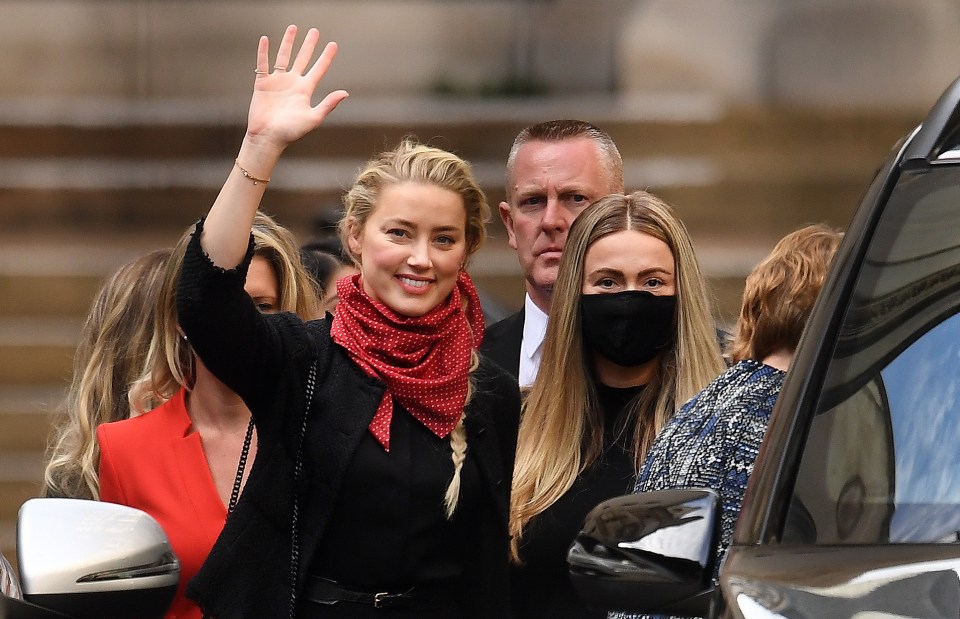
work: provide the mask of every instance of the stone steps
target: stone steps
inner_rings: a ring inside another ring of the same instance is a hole
[[[0,117],[0,192],[9,207],[0,212],[0,230],[12,231],[63,227],[93,230],[106,224],[119,229],[162,225],[179,230],[207,208],[223,180],[243,132],[239,124],[192,124],[189,118],[170,124],[149,123],[108,125],[5,126]],[[826,182],[849,193],[862,189],[889,146],[918,120],[911,114],[829,114],[786,110],[734,110],[719,118],[707,114],[683,116],[676,122],[659,119],[626,120],[618,117],[598,121],[614,137],[624,154],[627,189],[643,187],[673,196],[678,206],[684,206],[691,231],[699,228],[696,218],[703,212],[707,230],[716,230],[710,210],[735,199],[739,209],[763,211],[771,205],[815,191],[817,201],[833,187],[819,188]],[[415,135],[470,159],[493,203],[502,199],[503,160],[515,133],[528,119],[513,118],[444,123],[444,113],[433,122],[395,123],[345,120],[325,126],[289,148],[264,204],[292,228],[307,226],[314,213],[339,207],[341,189],[348,186],[358,166],[371,155],[407,135]],[[703,199],[705,189],[713,199]]]
[[[43,461],[43,450],[33,449],[11,450],[4,449],[0,456],[0,549],[7,558],[14,562],[16,558],[15,547],[16,520],[20,505],[28,499],[38,496],[42,489]]]
[[[21,450],[26,446],[35,449],[46,444],[51,426],[63,396],[64,385],[60,383],[51,383],[47,385],[32,384],[28,387],[0,387],[0,410],[3,416],[3,432],[0,438],[0,454]]]
[[[339,208],[341,191],[349,185],[358,166],[372,154],[411,134],[470,159],[493,205],[503,199],[503,160],[518,129],[536,119],[579,116],[593,119],[613,136],[624,154],[627,189],[648,188],[675,206],[689,229],[718,300],[720,321],[729,324],[735,319],[744,275],[784,233],[806,222],[821,221],[845,227],[885,152],[916,121],[910,114],[829,116],[801,111],[718,110],[710,105],[688,108],[683,100],[646,116],[624,107],[608,108],[595,115],[525,102],[456,107],[461,116],[408,105],[405,120],[388,121],[360,106],[289,149],[265,199],[265,208],[303,239],[311,234],[316,216]],[[228,171],[243,132],[234,109],[223,116],[169,118],[160,113],[72,118],[55,122],[12,122],[0,104],[0,350],[0,548],[12,559],[16,511],[23,500],[40,492],[46,436],[69,379],[73,351],[82,320],[102,279],[131,257],[174,243],[184,229],[208,208]],[[524,292],[515,255],[506,244],[506,234],[494,212],[489,241],[473,263],[474,278],[489,298],[508,308],[519,307]]]

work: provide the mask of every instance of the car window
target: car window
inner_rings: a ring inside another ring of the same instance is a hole
[[[783,543],[856,544],[960,542],[960,386],[960,168],[905,173],[899,181],[871,239],[837,338],[805,445],[782,538]]]

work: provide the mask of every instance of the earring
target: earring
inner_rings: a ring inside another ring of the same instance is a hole
[[[180,336],[182,344],[186,349],[186,359],[185,366],[180,369],[182,373],[185,384],[183,385],[188,391],[192,390],[196,382],[196,369],[194,355],[192,348],[186,335],[182,334]],[[183,356],[178,353],[178,356]]]

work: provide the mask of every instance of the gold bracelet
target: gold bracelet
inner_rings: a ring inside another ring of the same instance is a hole
[[[254,176],[241,166],[238,159],[235,160],[236,165],[241,172],[243,176],[249,179],[256,185],[260,183],[264,184],[268,184],[270,181],[270,179],[261,179]]]

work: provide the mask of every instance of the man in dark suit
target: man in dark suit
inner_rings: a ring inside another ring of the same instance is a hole
[[[585,208],[605,195],[624,192],[622,157],[613,140],[601,129],[580,120],[553,120],[527,127],[518,134],[508,157],[506,175],[507,201],[499,203],[499,212],[507,231],[510,246],[515,249],[526,281],[526,293],[523,309],[493,325],[487,331],[480,351],[518,378],[521,388],[532,384],[538,370],[552,291],[570,224]]]

